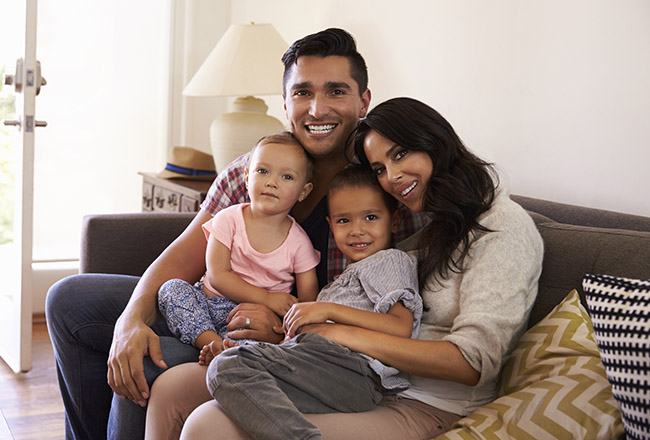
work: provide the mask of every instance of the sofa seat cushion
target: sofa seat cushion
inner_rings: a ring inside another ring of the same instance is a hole
[[[574,290],[544,318],[524,334],[504,366],[500,379],[497,399],[457,422],[450,431],[437,437],[436,440],[465,439],[612,439],[623,434],[623,427],[618,406],[612,395],[593,335],[593,329],[587,313],[581,304],[578,293]]]
[[[640,280],[602,275],[588,275],[582,280],[589,312],[593,323],[596,339],[608,378],[611,383],[613,395],[619,404],[626,433],[629,439],[650,439],[650,280]]]

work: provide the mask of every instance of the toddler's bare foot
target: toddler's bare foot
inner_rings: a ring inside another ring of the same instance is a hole
[[[224,350],[238,346],[240,345],[238,344],[233,341],[228,339],[224,339],[223,342],[223,348]]]
[[[200,352],[199,357],[199,364],[207,366],[217,355],[223,351],[223,341],[219,340],[219,341],[215,340],[206,345],[204,345]]]

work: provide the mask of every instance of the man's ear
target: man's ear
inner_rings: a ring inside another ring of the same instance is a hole
[[[391,232],[395,234],[398,230],[402,219],[402,214],[400,210],[398,209],[397,208],[393,214],[391,224]]]
[[[368,111],[370,105],[371,97],[371,93],[370,89],[366,89],[361,95],[361,97],[362,105],[361,105],[359,118],[364,118],[366,115]]]
[[[306,199],[311,192],[313,188],[313,184],[311,182],[307,182],[304,186],[302,191],[298,199],[299,203]]]

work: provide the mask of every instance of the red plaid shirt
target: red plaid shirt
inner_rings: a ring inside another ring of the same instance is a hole
[[[201,205],[201,209],[205,210],[213,216],[220,210],[232,205],[250,201],[245,184],[245,171],[247,167],[249,154],[245,154],[234,161],[224,170],[220,173],[211,186],[205,199]],[[341,251],[337,248],[331,230],[329,236],[326,250],[320,250],[322,255],[327,255],[327,282],[330,282],[346,268],[346,260]],[[400,206],[402,214],[399,230],[394,235],[394,242],[398,242],[406,238],[423,227],[427,220],[425,215],[411,212],[405,206]]]

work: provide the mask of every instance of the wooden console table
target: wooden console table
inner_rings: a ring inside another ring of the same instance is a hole
[[[139,174],[143,176],[142,211],[149,212],[198,212],[201,204],[205,197],[212,181],[205,181],[182,179],[167,179],[158,177],[155,173],[140,172]]]

